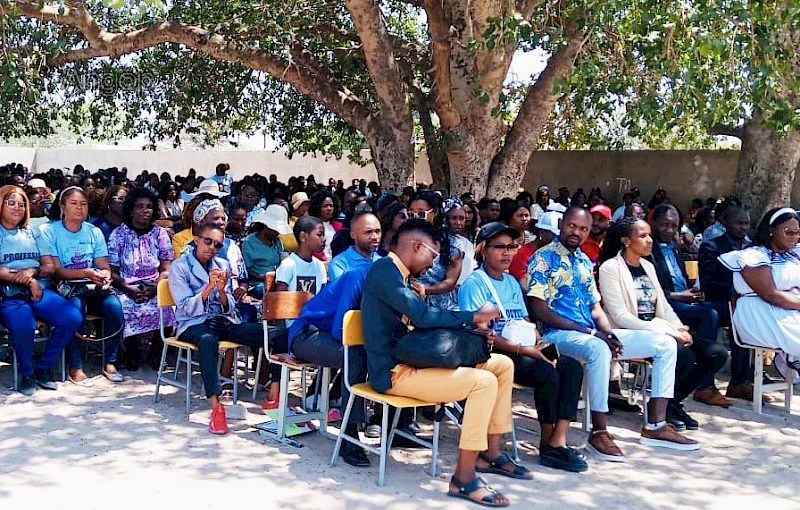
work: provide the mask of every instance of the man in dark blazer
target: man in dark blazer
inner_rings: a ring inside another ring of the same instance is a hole
[[[649,259],[655,266],[660,284],[672,307],[682,322],[697,332],[694,343],[691,347],[697,360],[692,376],[697,378],[694,399],[705,404],[728,407],[733,403],[715,387],[714,374],[724,365],[727,358],[727,350],[716,342],[719,320],[719,316],[714,307],[704,301],[699,288],[691,286],[686,272],[684,259],[675,241],[679,226],[679,214],[673,205],[663,204],[655,208],[653,214],[653,245],[652,254]]]

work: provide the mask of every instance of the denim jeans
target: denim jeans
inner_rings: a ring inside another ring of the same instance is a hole
[[[0,320],[9,331],[10,339],[18,360],[20,376],[30,375],[34,372],[33,357],[35,331],[37,327],[37,319],[47,323],[53,327],[46,347],[35,368],[41,370],[49,370],[57,363],[60,356],[82,323],[82,317],[79,309],[72,305],[55,291],[44,289],[41,300],[33,301],[12,298],[0,301]]]
[[[124,317],[122,306],[118,297],[114,293],[104,296],[96,296],[83,298],[73,297],[68,301],[80,310],[83,318],[87,315],[95,315],[101,317],[103,322],[103,336],[111,336],[105,340],[103,364],[112,364],[116,362],[118,352],[123,333]],[[82,368],[81,349],[82,341],[74,336],[69,345],[68,356],[69,369]]]
[[[264,345],[262,324],[256,323],[247,323],[235,324],[223,317],[215,317],[202,324],[192,325],[180,335],[180,339],[192,343],[198,347],[198,359],[202,379],[207,397],[221,395],[218,361],[220,340],[230,341],[247,346],[256,351]],[[276,352],[286,352],[287,344],[287,329],[270,326],[269,333],[270,347]]]
[[[576,331],[552,329],[543,335],[545,340],[557,344],[561,354],[586,362],[590,408],[592,412],[607,412],[611,357],[611,352],[606,342],[594,336]],[[674,338],[664,333],[640,330],[614,329],[613,332],[623,345],[623,352],[619,359],[646,358],[653,358],[652,385],[652,398],[672,398],[674,393],[677,350],[677,343]]]

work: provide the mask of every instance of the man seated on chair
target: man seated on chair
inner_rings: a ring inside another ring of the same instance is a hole
[[[693,450],[700,447],[696,442],[677,433],[666,421],[666,410],[669,399],[673,397],[677,352],[676,341],[667,334],[625,329],[612,329],[608,318],[600,305],[600,297],[592,271],[593,263],[579,248],[589,234],[592,224],[592,216],[587,210],[579,207],[571,207],[564,216],[560,235],[550,244],[535,253],[528,264],[529,282],[528,294],[531,316],[539,319],[544,325],[543,337],[548,342],[556,343],[562,355],[569,356],[586,362],[589,397],[593,430],[588,441],[587,450],[603,460],[618,462],[624,461],[624,455],[606,429],[606,414],[608,410],[609,373],[612,359],[653,358],[652,397],[649,402],[649,423],[642,427],[640,443],[649,445],[684,450]]]
[[[674,238],[679,228],[679,214],[673,205],[661,204],[653,210],[652,225],[653,239],[652,254],[645,258],[654,265],[661,286],[672,308],[682,322],[697,333],[691,349],[695,355],[697,363],[709,367],[694,393],[694,400],[711,406],[730,407],[732,401],[721,394],[715,385],[714,375],[724,365],[727,358],[727,351],[716,344],[719,321],[719,314],[714,307],[703,301],[701,290],[698,286],[691,286],[686,271],[684,258]]]
[[[530,471],[512,461],[501,449],[502,435],[511,431],[511,396],[513,381],[513,363],[507,356],[492,354],[488,361],[475,367],[418,369],[399,363],[392,350],[402,336],[408,333],[408,324],[420,328],[457,328],[472,325],[486,329],[489,321],[500,317],[497,309],[489,303],[475,312],[456,312],[429,306],[409,285],[409,276],[422,274],[431,267],[439,251],[439,231],[425,220],[412,218],[401,225],[396,235],[396,245],[387,257],[374,262],[366,278],[361,306],[363,315],[364,345],[367,355],[369,379],[376,391],[390,395],[411,397],[430,402],[452,402],[466,399],[456,470],[450,482],[449,496],[464,498],[488,506],[508,506],[508,500],[476,476],[476,471],[493,473],[516,478],[531,479]]]
[[[289,351],[299,359],[337,370],[342,368],[344,360],[344,348],[342,342],[343,319],[347,311],[360,309],[364,279],[373,262],[370,258],[358,255],[365,263],[358,262],[354,263],[348,259],[340,259],[341,254],[333,260],[338,261],[341,272],[336,279],[327,285],[305,304],[299,316],[289,328]],[[380,243],[381,229],[379,220],[371,213],[362,213],[351,220],[351,233],[359,253],[373,253]],[[352,348],[349,371],[352,385],[366,380],[366,360],[362,347]],[[358,467],[368,467],[370,463],[363,449],[345,441],[340,452],[346,463]],[[363,424],[366,420],[363,398],[357,398],[344,433],[358,437],[358,424]],[[350,396],[343,379],[341,385],[342,402],[347,402]]]
[[[373,213],[356,213],[350,223],[350,236],[354,242],[348,249],[337,255],[331,260],[329,268],[329,278],[332,282],[346,272],[355,268],[369,268],[373,262],[379,258],[377,251],[380,246],[381,236],[381,226],[380,221]]]
[[[704,293],[705,303],[717,311],[719,318],[719,325],[723,327],[731,327],[731,320],[729,308],[729,300],[734,293],[733,282],[733,273],[718,260],[719,255],[744,249],[752,244],[747,235],[751,224],[750,211],[732,204],[723,213],[721,221],[725,228],[725,234],[703,242],[700,247],[698,257],[700,286]],[[730,368],[731,376],[726,393],[727,398],[740,398],[753,401],[753,369],[750,350],[741,347],[733,341],[732,334],[730,338],[731,359]],[[762,398],[765,403],[773,400],[770,395],[764,394]]]
[[[219,399],[221,392],[218,368],[219,341],[224,340],[251,347],[257,351],[263,344],[263,333],[261,325],[254,323],[243,323],[236,310],[229,262],[218,256],[225,238],[224,231],[217,226],[207,225],[202,227],[194,240],[195,246],[172,264],[169,273],[169,286],[176,305],[177,338],[198,346],[198,360],[206,394],[212,410],[208,431],[213,434],[225,434],[228,430],[225,410]],[[286,329],[272,328],[269,333],[271,346],[283,353],[286,346]],[[236,373],[234,369],[233,376],[235,381]]]

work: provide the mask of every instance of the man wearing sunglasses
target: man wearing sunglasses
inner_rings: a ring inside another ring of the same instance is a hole
[[[221,390],[218,368],[219,341],[223,339],[251,347],[255,351],[262,346],[263,339],[262,326],[256,323],[244,323],[236,310],[231,274],[231,267],[227,260],[218,256],[225,239],[224,231],[216,225],[204,225],[194,240],[195,246],[172,264],[169,273],[169,286],[176,305],[176,335],[179,339],[198,346],[198,358],[203,383],[212,412],[209,427],[209,433],[221,435],[228,431],[225,409],[219,401]],[[269,326],[270,346],[282,352],[286,349],[286,330]]]

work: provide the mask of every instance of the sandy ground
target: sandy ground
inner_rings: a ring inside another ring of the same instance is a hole
[[[229,436],[215,437],[206,432],[208,413],[205,400],[194,395],[190,419],[184,415],[182,393],[167,387],[159,404],[153,405],[154,373],[144,368],[116,386],[97,376],[85,388],[63,382],[56,392],[39,391],[30,399],[10,390],[11,367],[0,365],[0,508],[4,510],[31,509],[124,509],[319,508],[453,509],[478,507],[444,495],[453,470],[457,431],[451,423],[444,424],[439,476],[432,478],[426,472],[430,458],[428,450],[395,450],[388,464],[386,488],[376,486],[377,457],[368,469],[355,469],[341,462],[332,468],[328,465],[334,442],[314,434],[301,436],[304,448],[285,447],[260,437],[247,423],[262,421],[256,404],[244,402],[249,410],[248,421],[233,422]],[[671,452],[638,445],[639,416],[617,413],[609,419],[610,429],[627,455],[627,463],[613,464],[591,459],[588,473],[572,474],[540,467],[534,446],[539,436],[520,432],[523,462],[534,471],[535,480],[522,482],[486,474],[484,479],[511,498],[513,508],[578,508],[731,509],[756,505],[769,510],[800,509],[800,408],[791,416],[774,409],[765,416],[754,415],[742,401],[728,411],[688,401],[687,408],[701,422],[701,430],[689,433],[704,445],[700,452]],[[584,446],[586,435],[576,424],[570,433],[570,443]],[[519,393],[515,405],[526,406],[532,397]],[[423,422],[423,435],[432,428]],[[195,377],[195,394],[199,389],[199,377]]]

